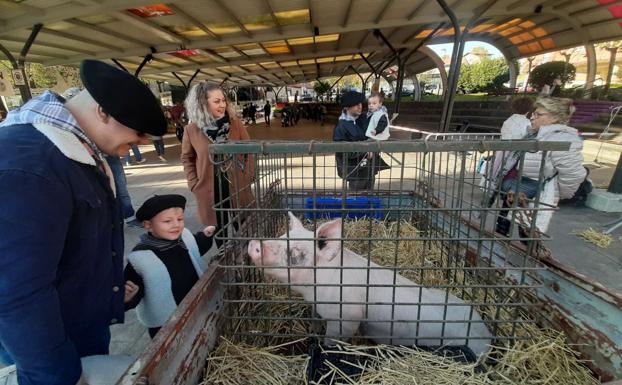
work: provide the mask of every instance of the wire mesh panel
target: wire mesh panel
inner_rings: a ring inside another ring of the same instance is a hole
[[[425,346],[464,345],[476,356],[487,353],[491,344],[503,344],[516,339],[529,338],[528,324],[536,321],[532,300],[539,284],[532,273],[542,267],[533,256],[543,250],[539,241],[547,235],[539,231],[536,218],[552,208],[540,202],[539,191],[548,183],[541,168],[536,198],[516,197],[504,208],[500,202],[508,202],[507,194],[499,191],[502,175],[491,171],[514,156],[519,185],[525,151],[542,151],[542,169],[547,152],[568,149],[567,143],[546,142],[452,141],[429,141],[370,143],[235,143],[210,146],[215,162],[228,178],[236,178],[235,168],[252,167],[253,179],[216,204],[217,213],[228,217],[229,229],[219,229],[217,236],[225,241],[219,263],[225,274],[226,334],[231,340],[270,346],[299,339],[299,349],[315,338],[328,346],[339,340]],[[251,191],[255,199],[251,205],[241,206],[239,194]],[[510,223],[505,234],[497,233],[500,217]],[[363,179],[365,183],[351,184],[352,179]]]

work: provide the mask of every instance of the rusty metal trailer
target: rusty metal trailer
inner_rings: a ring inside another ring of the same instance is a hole
[[[256,170],[254,191],[263,194],[271,191],[279,181],[290,180],[289,194],[284,201],[279,198],[256,212],[267,216],[273,208],[280,215],[283,210],[305,210],[302,198],[293,196],[293,180],[300,179],[303,188],[306,180],[313,184],[315,195],[324,172],[336,166],[325,162],[330,153],[354,151],[374,151],[391,153],[400,181],[395,188],[390,182],[385,187],[391,192],[399,192],[398,204],[409,206],[408,210],[435,213],[427,216],[430,226],[436,232],[450,235],[468,263],[477,264],[479,256],[486,256],[488,263],[507,266],[507,261],[525,260],[530,257],[529,267],[516,273],[521,285],[530,287],[524,294],[533,293],[532,312],[537,313],[538,323],[564,332],[595,374],[605,381],[622,380],[622,296],[582,276],[543,254],[534,253],[533,247],[517,238],[504,238],[482,225],[483,218],[473,213],[487,209],[480,204],[458,211],[450,207],[456,196],[466,201],[475,201],[477,187],[465,180],[466,172],[484,154],[491,154],[495,151],[552,151],[567,148],[567,144],[557,143],[478,141],[444,142],[417,141],[387,143],[382,145],[367,143],[257,143],[214,145],[210,150],[217,156],[233,159],[240,154],[255,157],[255,165],[262,163],[264,169]],[[232,261],[246,254],[246,237],[225,236],[225,247],[141,356],[130,367],[118,384],[170,384],[197,385],[204,376],[206,358],[216,345],[220,334],[233,322],[229,308],[234,305],[229,288]],[[403,167],[404,153],[414,153],[418,162],[442,159],[441,154],[456,164],[456,169],[432,175],[448,178],[459,169],[460,181],[469,188],[458,186],[458,193],[453,195],[439,189],[432,180],[423,193],[416,187],[405,188]],[[338,186],[340,180],[332,175],[336,184],[323,186],[323,192],[346,193],[345,187]],[[386,208],[396,201],[395,195],[387,194],[384,198]],[[304,171],[304,157],[314,160],[309,171]],[[240,234],[248,226],[258,226],[247,221],[238,228]],[[300,155],[303,160],[295,164],[293,154]],[[301,174],[290,173],[296,167]],[[263,195],[259,203],[269,201]],[[267,175],[278,176],[274,179],[266,179]],[[220,208],[234,213],[234,209]]]

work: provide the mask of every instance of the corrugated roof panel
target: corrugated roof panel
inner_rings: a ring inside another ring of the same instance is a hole
[[[96,15],[89,15],[78,18],[78,20],[94,25],[98,25],[107,23],[114,22],[116,19],[111,16],[107,14],[98,14]]]
[[[286,54],[291,52],[286,44],[282,46],[268,47],[265,48],[265,51],[272,55],[277,54]]]
[[[481,32],[490,28],[494,26],[494,24],[482,24],[478,25],[472,29],[471,29],[470,33],[476,33]]]
[[[507,36],[518,32],[522,31],[522,29],[518,27],[511,27],[507,29],[500,32],[499,31],[499,35],[503,36]]]
[[[352,60],[353,55],[340,55],[342,56],[337,56],[335,57],[335,61],[343,61]]]
[[[279,68],[279,66],[276,62],[272,61],[270,62],[260,62],[259,64],[263,67],[268,69]]]
[[[270,14],[264,14],[260,15],[256,15],[249,17],[243,17],[240,21],[244,26],[247,30],[252,31],[262,30],[272,28],[276,27],[275,26],[274,22]]]
[[[206,23],[206,26],[212,31],[217,34],[229,34],[233,33],[240,32],[240,29],[232,22],[221,22],[217,23]]]
[[[428,36],[432,33],[432,29],[427,29],[425,30],[424,30],[415,36],[415,39],[420,39],[424,38]]]
[[[164,26],[162,27],[172,32],[182,36],[191,38],[194,37],[204,37],[208,35],[206,32],[194,26]]]
[[[282,61],[284,62],[280,62],[280,65],[284,67],[297,66],[297,62],[295,61]]]
[[[316,61],[318,63],[329,63],[334,61],[334,57],[324,57],[322,58],[317,58]]]
[[[532,28],[536,24],[532,21],[530,19],[519,24],[520,27],[524,29],[527,29]]]
[[[544,49],[552,49],[556,47],[556,45],[552,38],[541,39],[540,43]]]
[[[538,37],[542,37],[547,35],[548,33],[542,28],[536,28],[531,31],[531,32],[534,36]]]
[[[142,7],[128,9],[128,11],[134,14],[143,18],[149,18],[161,16],[173,15],[175,14],[170,8],[163,4],[157,4],[155,5],[150,5]]]
[[[275,12],[274,14],[278,21],[280,25],[285,25],[306,24],[310,23],[309,9],[301,9],[299,10],[285,11],[279,12]]]

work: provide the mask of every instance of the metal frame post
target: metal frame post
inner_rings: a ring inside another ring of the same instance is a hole
[[[0,44],[0,51],[4,53],[11,63],[14,70],[21,70],[25,81],[25,85],[18,86],[23,103],[25,103],[32,98],[28,77],[25,70],[25,59],[35,39],[43,26],[43,24],[39,23],[34,25],[28,38],[23,47],[17,60],[15,58],[10,52],[10,51]]]
[[[360,73],[351,65],[349,65],[349,69],[350,67],[360,79],[361,81],[361,91],[364,95],[365,91],[365,83],[366,83],[364,79]]]
[[[117,59],[113,58],[111,60],[121,69],[124,71],[129,73],[129,72],[126,67],[121,64]]]
[[[143,60],[136,70],[134,74],[134,76],[138,77],[139,74],[145,65],[153,59],[153,57],[152,53],[148,53],[143,59]]]
[[[172,74],[181,82],[184,87],[187,93],[189,86],[189,84],[186,84],[183,80],[177,73],[173,71]]]
[[[445,12],[450,19],[454,29],[454,43],[450,65],[450,72],[448,82],[448,86],[443,103],[443,108],[439,130],[442,132],[447,132],[448,130],[452,112],[460,69],[461,63],[461,59],[464,48],[464,38],[462,37],[467,33],[466,28],[464,35],[461,30],[459,23],[455,14],[445,2],[444,0],[436,0],[437,2]]]

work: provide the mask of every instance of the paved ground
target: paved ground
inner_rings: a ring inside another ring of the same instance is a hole
[[[599,229],[601,225],[617,218],[618,214],[603,214],[587,208],[562,208],[554,217],[550,230],[552,237],[549,246],[553,251],[554,257],[581,273],[604,284],[605,286],[622,293],[622,243],[620,230],[614,235],[614,241],[608,249],[602,250],[577,238],[572,232],[590,227]],[[136,208],[148,197],[158,193],[178,193],[188,197],[188,206],[186,211],[187,225],[192,231],[200,229],[196,218],[196,207],[192,196],[187,187],[179,159],[180,146],[176,138],[170,136],[165,138],[168,163],[162,163],[156,157],[152,146],[141,146],[143,153],[148,161],[140,165],[131,166],[126,168],[129,190]],[[248,131],[254,140],[331,140],[333,124],[327,124],[323,127],[302,120],[298,126],[281,128],[277,121],[270,127],[260,124],[249,127]],[[144,328],[137,322],[134,312],[130,310],[127,314],[126,324],[114,326],[111,353],[139,354],[149,342],[149,338]],[[585,160],[592,163],[597,184],[604,185],[611,177],[615,161],[619,156],[621,145],[613,143],[606,143],[600,148],[599,163],[592,162],[601,145],[598,141],[588,141],[585,147]],[[141,233],[140,229],[126,228],[126,253],[133,246]]]

